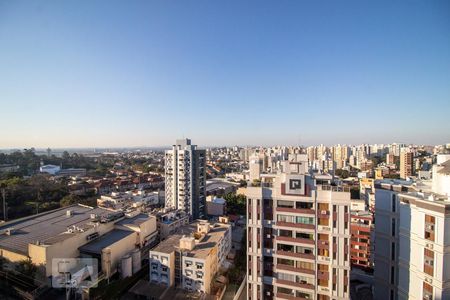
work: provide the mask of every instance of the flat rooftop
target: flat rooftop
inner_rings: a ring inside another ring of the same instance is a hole
[[[134,231],[130,231],[117,229],[113,229],[113,230],[107,233],[99,238],[92,241],[78,248],[80,252],[97,254],[101,254],[103,249],[110,246],[128,236],[135,233]]]
[[[154,216],[150,216],[146,214],[142,214],[142,213],[130,218],[126,218],[116,223],[118,225],[132,225],[138,227],[143,223],[147,221]]]
[[[184,251],[184,255],[188,257],[203,258],[207,257],[211,250],[215,247],[218,242],[223,236],[230,225],[218,223],[211,225],[213,226],[210,230],[200,241],[196,240],[196,243],[194,249],[190,251]],[[180,248],[179,247],[180,239],[184,236],[188,237],[193,235],[197,230],[197,224],[204,222],[197,221],[188,225],[178,228],[177,232],[165,240],[161,242],[158,246],[151,250],[152,251],[164,253],[171,253]]]
[[[111,214],[111,212],[105,209],[99,208],[91,208],[86,206],[76,205],[62,208],[39,214],[7,222],[0,225],[0,248],[22,254],[28,255],[28,244],[37,243],[50,245],[57,242],[73,236],[75,234],[66,233],[68,228],[74,226],[84,229],[90,228],[94,225],[91,224],[90,214],[96,214],[100,216]],[[3,232],[8,228],[13,228],[13,234],[8,236]],[[73,215],[69,216],[66,215],[66,210],[71,210]]]

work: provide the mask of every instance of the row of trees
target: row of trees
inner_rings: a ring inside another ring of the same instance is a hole
[[[11,164],[19,166],[19,171],[12,174],[2,174],[3,179],[14,176],[32,175],[38,172],[41,161],[45,164],[61,165],[65,168],[84,168],[88,170],[94,170],[100,165],[96,158],[85,157],[76,153],[70,154],[67,151],[63,152],[62,156],[58,157],[54,155],[49,156],[47,155],[37,155],[33,149],[26,149],[22,151],[16,151],[10,154],[0,153],[0,164]]]
[[[7,207],[7,214],[8,220],[23,217],[29,215],[79,203],[91,206],[95,206],[97,197],[94,195],[83,197],[75,195],[69,193],[66,182],[63,180],[58,181],[50,180],[46,175],[36,175],[26,179],[16,177],[0,180],[0,189],[5,191]],[[3,205],[0,205],[0,218],[3,219]]]

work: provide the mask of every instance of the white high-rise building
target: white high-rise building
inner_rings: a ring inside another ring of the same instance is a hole
[[[450,159],[450,155],[438,155],[437,164],[433,166],[433,176],[432,183],[424,181],[413,183],[409,181],[391,180],[377,181],[375,185],[376,190],[375,213],[375,248],[374,299],[450,299]]]
[[[205,164],[206,154],[205,150],[199,150],[196,145],[192,145],[189,139],[176,140],[176,145],[173,145],[172,149],[165,152],[165,207],[168,209],[180,209],[192,216],[192,219],[205,218],[206,202],[206,171]]]

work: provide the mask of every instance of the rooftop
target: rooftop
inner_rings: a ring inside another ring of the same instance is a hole
[[[91,222],[90,214],[96,214],[100,216],[107,215],[111,212],[101,208],[94,208],[78,205],[74,205],[67,207],[58,209],[24,218],[11,221],[1,224],[0,229],[0,248],[23,254],[28,255],[28,244],[37,243],[50,245],[70,237],[74,236],[74,234],[66,233],[68,228],[73,226],[84,229],[94,226]],[[13,235],[7,235],[3,232],[9,228],[14,228]],[[67,210],[71,210],[72,214],[68,217]]]
[[[207,257],[211,250],[219,241],[225,233],[229,225],[218,223],[212,225],[210,231],[200,239],[196,239],[194,249],[190,251],[186,250],[184,252],[184,256],[199,258],[203,258]],[[171,253],[178,249],[179,249],[180,239],[184,236],[193,236],[197,231],[197,224],[202,223],[202,221],[197,221],[187,225],[179,228],[176,234],[171,235],[170,237],[163,241],[155,248],[151,251],[166,253]]]
[[[145,222],[150,218],[155,216],[150,216],[146,214],[142,214],[142,213],[130,218],[126,218],[116,223],[118,225],[133,225],[138,227],[143,223]]]
[[[132,231],[113,229],[113,230],[97,239],[89,243],[84,245],[79,248],[80,252],[99,254],[101,254],[102,250],[107,247],[112,245],[122,239],[132,234],[136,233]]]

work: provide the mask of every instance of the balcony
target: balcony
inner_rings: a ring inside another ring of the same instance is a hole
[[[297,238],[281,236],[277,236],[276,239],[278,241],[290,242],[294,243],[298,243],[314,245],[314,240],[307,239],[303,238]]]
[[[279,250],[275,252],[277,253],[275,254],[279,255],[288,256],[297,258],[301,258],[314,260],[315,258],[315,256],[313,254],[297,253],[292,252],[288,251]]]
[[[315,211],[312,209],[299,209],[295,208],[281,207],[277,207],[276,210],[278,212],[286,212],[302,214],[306,214],[315,215]]]
[[[276,298],[282,299],[293,300],[309,300],[306,298],[293,296],[289,294],[286,294],[278,292],[277,294],[276,292]]]
[[[299,268],[289,265],[281,264],[277,264],[276,267],[279,270],[284,270],[301,273],[313,275],[315,274],[314,270],[305,269],[303,268]]]
[[[311,224],[295,223],[279,221],[275,223],[277,224],[275,225],[279,226],[284,227],[292,227],[306,229],[315,229],[315,225]]]
[[[280,279],[276,279],[276,283],[279,284],[286,285],[294,287],[298,287],[308,289],[314,290],[314,286],[313,284],[303,283],[296,282],[285,280]]]
[[[338,192],[350,192],[350,187],[346,186],[335,186],[323,184],[324,185],[317,185],[317,190],[327,191]]]

